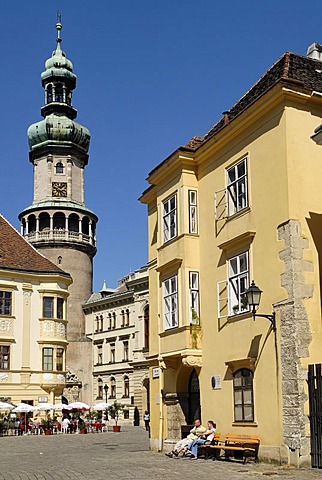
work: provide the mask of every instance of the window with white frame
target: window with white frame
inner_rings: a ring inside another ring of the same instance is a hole
[[[228,216],[231,216],[240,211],[248,206],[248,200],[247,177],[247,158],[245,158],[227,170],[227,186]]]
[[[163,202],[163,228],[164,242],[166,242],[177,236],[177,203],[176,194],[171,197]]]
[[[102,345],[98,345],[97,348],[97,363],[98,365],[102,365],[103,363],[103,352]]]
[[[177,280],[177,275],[169,278],[163,282],[164,309],[164,326],[165,330],[177,327],[178,325],[178,303]]]
[[[228,260],[228,299],[229,315],[235,315],[248,310],[245,293],[249,285],[249,266],[248,251],[247,251],[233,257]]]
[[[0,291],[0,315],[9,315],[9,317],[12,313],[12,292],[6,291]]]
[[[254,422],[254,406],[253,383],[253,373],[250,369],[243,368],[235,372],[233,377],[234,399],[234,410],[235,422]]]
[[[199,273],[197,272],[190,271],[189,274],[189,282],[190,304],[190,324],[193,325],[199,325]]]
[[[129,359],[129,343],[128,341],[124,341],[123,344],[123,361],[126,361],[126,363]]]
[[[2,345],[0,345],[0,370],[9,370],[10,364],[10,346]]]
[[[190,190],[188,191],[189,211],[189,233],[197,234],[198,232],[198,226],[197,205],[197,191],[195,190]]]
[[[115,363],[115,343],[111,343],[110,346],[110,363]]]

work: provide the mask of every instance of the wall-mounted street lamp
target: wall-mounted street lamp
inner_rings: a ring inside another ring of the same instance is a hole
[[[105,401],[107,404],[108,396],[108,390],[109,388],[107,384],[105,384],[103,388],[104,388],[105,394]],[[106,409],[105,415],[105,419],[108,420],[109,420],[108,415],[108,409]]]
[[[254,319],[254,321],[256,317],[260,317],[267,318],[271,323],[274,333],[276,330],[276,322],[275,313],[274,311],[271,315],[263,314],[257,314],[256,311],[260,303],[261,296],[262,292],[255,284],[254,280],[253,280],[250,287],[246,290],[245,294],[247,298],[247,301]]]

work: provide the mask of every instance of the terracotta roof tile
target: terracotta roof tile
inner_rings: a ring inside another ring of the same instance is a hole
[[[237,102],[226,113],[228,122],[230,122],[250,106],[279,82],[285,85],[293,86],[295,84],[305,90],[322,92],[322,61],[316,60],[293,53],[286,52]],[[204,138],[204,142],[221,130],[227,123],[224,115],[208,132]],[[200,146],[197,144],[196,149]]]
[[[57,273],[66,276],[71,276],[62,270],[46,258],[40,253],[20,235],[16,229],[0,214],[0,269],[15,270],[34,273]]]

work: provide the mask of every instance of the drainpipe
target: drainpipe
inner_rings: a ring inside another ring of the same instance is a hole
[[[158,451],[162,453],[163,447],[163,439],[164,419],[163,399],[164,383],[164,372],[163,374],[164,367],[164,363],[160,358],[159,361],[159,426],[158,447]]]

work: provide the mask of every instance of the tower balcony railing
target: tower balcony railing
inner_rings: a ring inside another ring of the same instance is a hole
[[[53,240],[66,241],[80,242],[84,242],[89,244],[95,246],[96,242],[95,238],[93,236],[80,232],[76,232],[63,229],[53,229],[55,230],[38,231],[34,231],[24,235],[27,240],[31,242],[45,242]]]

